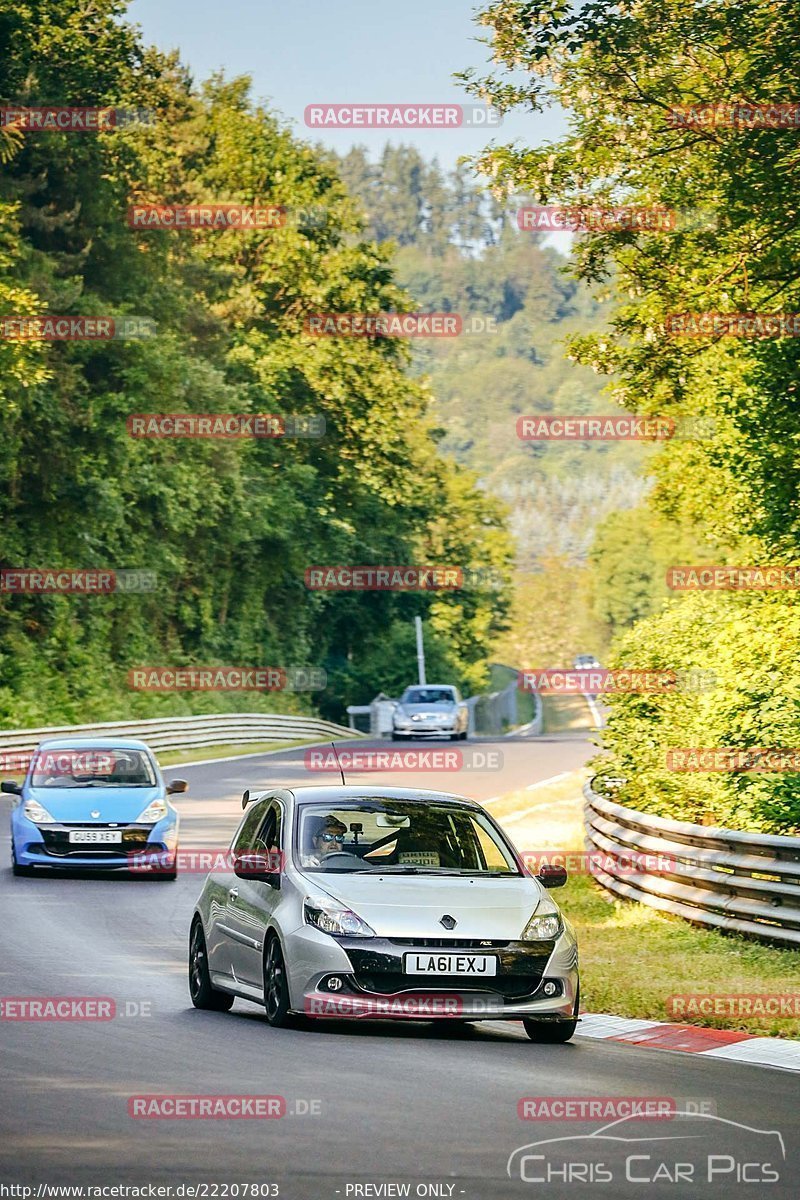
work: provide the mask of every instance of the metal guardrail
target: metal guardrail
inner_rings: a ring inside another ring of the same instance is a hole
[[[95,736],[128,736],[142,739],[156,751],[176,750],[226,744],[238,744],[266,741],[292,741],[315,738],[356,737],[360,734],[337,724],[316,718],[284,714],[252,713],[229,713],[126,721],[20,730],[0,730],[0,753],[29,754],[43,738]]]
[[[612,894],[634,900],[702,925],[746,935],[786,946],[800,946],[800,837],[740,832],[718,827],[707,827],[638,812],[598,795],[588,782],[584,787],[586,844],[588,850],[600,852],[603,870],[593,863],[592,874]],[[634,854],[660,857],[658,872],[632,872],[618,861]]]

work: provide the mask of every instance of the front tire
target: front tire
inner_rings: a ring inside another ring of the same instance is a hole
[[[290,1023],[289,1007],[290,1003],[286,967],[280,942],[277,935],[273,935],[267,945],[264,960],[264,1002],[267,1021],[273,1028],[282,1028]]]
[[[569,1041],[575,1033],[578,1021],[574,1019],[554,1021],[540,1021],[530,1018],[523,1018],[523,1024],[528,1038],[535,1043],[546,1044],[563,1044]]]
[[[233,1004],[234,997],[213,987],[209,971],[206,944],[202,924],[198,918],[193,924],[190,936],[189,965],[189,989],[193,1006],[199,1009],[224,1012],[229,1011]]]
[[[523,1024],[527,1035],[531,1041],[542,1044],[563,1044],[569,1042],[574,1035],[578,1024],[580,997],[580,989],[578,988],[574,1007],[573,1018],[565,1020],[549,1021],[544,1021],[533,1018],[523,1018]]]

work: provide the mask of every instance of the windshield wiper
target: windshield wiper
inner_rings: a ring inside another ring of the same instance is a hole
[[[497,872],[489,872],[472,869],[430,867],[408,864],[390,864],[383,867],[376,866],[372,868],[382,873],[449,876],[473,876],[483,878],[501,875]],[[501,877],[510,877],[516,873],[510,872],[504,872]]]
[[[371,870],[382,873],[418,874],[426,869],[418,866],[403,864],[392,864],[384,866],[379,866],[376,864],[368,864]]]

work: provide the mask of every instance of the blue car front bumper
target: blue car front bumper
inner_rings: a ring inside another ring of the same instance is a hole
[[[170,857],[177,853],[178,837],[178,819],[170,814],[154,825],[130,824],[120,827],[121,843],[94,843],[87,845],[71,843],[69,839],[70,831],[77,828],[86,829],[87,825],[70,825],[59,823],[38,826],[16,811],[12,816],[12,839],[15,861],[19,867],[40,867],[64,869],[136,870],[137,859],[144,855],[158,855],[162,870],[166,868]]]

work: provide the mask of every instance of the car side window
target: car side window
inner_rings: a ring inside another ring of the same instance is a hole
[[[263,844],[267,850],[282,849],[282,814],[281,805],[276,801],[272,801],[257,835],[257,841]]]
[[[257,832],[264,821],[269,802],[267,799],[253,804],[247,811],[234,837],[230,848],[232,852],[242,853],[253,849]]]

